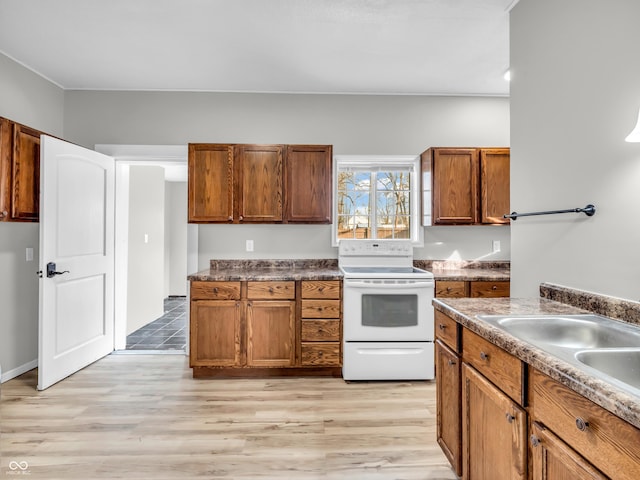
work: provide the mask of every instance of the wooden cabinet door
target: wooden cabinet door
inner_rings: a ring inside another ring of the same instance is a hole
[[[241,318],[241,302],[231,300],[200,300],[191,302],[190,362],[190,366],[240,366],[241,362],[240,322]]]
[[[238,206],[237,211],[237,220],[241,222],[279,222],[283,220],[283,179],[284,147],[280,145],[241,145],[236,148],[235,160],[236,168]]]
[[[12,148],[13,138],[13,122],[4,118],[0,118],[0,221],[7,221],[10,217],[11,189]]]
[[[14,124],[11,191],[12,189],[11,218],[15,220],[38,221],[39,217],[40,163],[40,138],[41,132],[19,124]]]
[[[250,301],[247,305],[246,323],[247,327],[247,365],[257,367],[282,367],[293,366],[295,361],[295,301]]]
[[[436,375],[436,399],[437,421],[437,441],[458,476],[462,473],[462,466],[461,451],[462,443],[460,424],[461,398],[460,375],[461,369],[459,357],[438,339],[435,343]]]
[[[468,365],[463,363],[462,368],[462,436],[463,480],[527,479],[526,414],[516,403]]]
[[[485,298],[510,297],[510,281],[472,281],[470,284],[470,297],[475,298]]]
[[[552,433],[536,422],[533,421],[531,441],[532,471],[531,480],[604,480],[608,478]]]
[[[480,152],[480,187],[481,197],[480,201],[481,207],[481,223],[498,224],[508,224],[511,220],[503,218],[503,215],[510,213],[510,149],[482,149]]]
[[[470,224],[477,223],[478,213],[478,181],[479,177],[478,154],[477,149],[453,149],[435,148],[432,153],[433,197],[433,207],[432,212],[434,224]]]
[[[331,210],[332,202],[332,145],[315,146],[311,145],[287,145],[285,185],[286,197],[286,208],[285,221],[293,223],[331,223],[332,214]]]
[[[233,220],[233,203],[234,199],[233,178],[233,155],[234,149],[232,145],[222,144],[189,144],[188,163],[188,222],[229,222]]]

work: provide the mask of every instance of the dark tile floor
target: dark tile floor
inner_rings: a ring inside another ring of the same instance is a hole
[[[169,297],[164,300],[164,315],[127,336],[126,350],[180,350],[184,351],[186,348],[186,297]]]

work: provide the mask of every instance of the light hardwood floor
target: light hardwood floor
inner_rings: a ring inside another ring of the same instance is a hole
[[[36,373],[31,372],[3,384],[0,388],[0,478],[63,479],[262,479],[456,479],[435,441],[435,382],[394,382],[348,383],[336,378],[235,379],[192,379],[186,357],[178,355],[111,355],[43,392],[35,391]]]

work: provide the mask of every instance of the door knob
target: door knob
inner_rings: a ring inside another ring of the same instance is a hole
[[[68,270],[62,271],[60,272],[56,271],[56,264],[52,262],[49,262],[46,267],[46,272],[47,278],[51,278],[57,275],[61,275],[65,273],[69,273],[69,271]]]

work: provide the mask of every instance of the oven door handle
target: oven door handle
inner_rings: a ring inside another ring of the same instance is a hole
[[[386,289],[401,289],[429,287],[434,287],[434,282],[422,282],[400,283],[372,283],[352,281],[348,280],[344,282],[345,287],[364,288],[366,289],[382,287]]]

